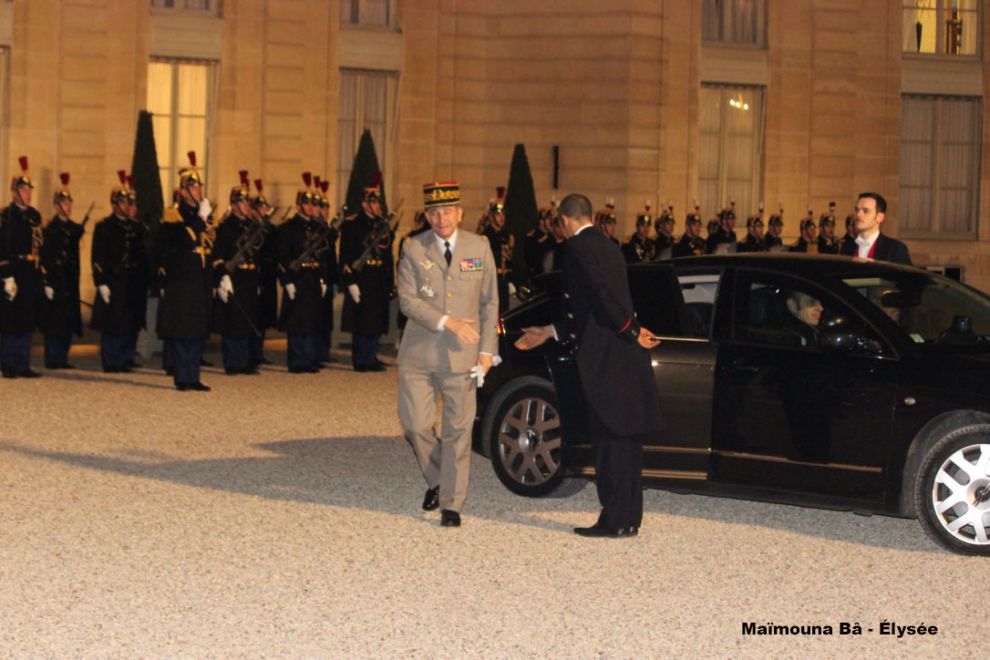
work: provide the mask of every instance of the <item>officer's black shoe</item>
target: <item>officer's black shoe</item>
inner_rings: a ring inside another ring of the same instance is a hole
[[[426,490],[422,505],[422,509],[425,511],[432,511],[439,507],[439,486],[437,486]]]
[[[353,369],[357,372],[361,372],[361,373],[369,371],[371,369],[367,366],[363,365],[354,365]]]
[[[17,374],[15,372],[7,370],[3,370],[2,372],[2,376],[3,378],[12,379],[17,377]]]
[[[378,364],[373,364],[365,368],[367,371],[376,372],[382,372],[387,370],[387,366],[383,363],[376,363]]]
[[[441,513],[441,521],[440,525],[443,527],[457,527],[461,526],[461,519],[458,512],[444,509]]]
[[[260,375],[260,371],[256,368],[252,367],[249,367],[244,369],[241,373],[245,375]]]
[[[199,391],[206,392],[211,390],[210,387],[200,382],[193,383],[180,383],[176,384],[176,388],[180,391]]]
[[[168,376],[173,376],[174,374],[174,369],[165,369],[165,374]]]
[[[213,363],[209,361],[204,358],[201,358],[200,362],[200,366],[212,367]]]
[[[75,369],[76,367],[75,365],[68,363],[63,363],[55,365],[48,368],[55,369]]]
[[[260,365],[272,365],[275,363],[263,356],[257,360],[257,364]]]
[[[41,377],[41,374],[32,370],[29,368],[20,373],[19,376],[25,378],[37,378]]]
[[[140,364],[133,360],[129,360],[126,364],[125,366],[131,368],[141,368]]]
[[[225,368],[225,373],[228,375],[236,375],[244,373],[243,369],[237,368]]]
[[[303,370],[307,373],[319,373],[320,371],[320,367],[316,365],[310,365]]]
[[[376,358],[372,365],[373,366],[387,367],[387,364]]]
[[[598,538],[616,538],[637,536],[638,532],[638,527],[626,527],[612,528],[596,525],[589,527],[584,527],[574,528],[574,532],[580,536]]]

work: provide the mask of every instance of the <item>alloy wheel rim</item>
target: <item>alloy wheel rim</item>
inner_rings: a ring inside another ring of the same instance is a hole
[[[551,403],[539,397],[527,397],[515,403],[507,412],[498,427],[498,452],[500,460],[509,476],[518,483],[533,486],[543,484],[553,477],[560,468],[561,435],[559,414]]]
[[[990,444],[974,444],[960,449],[948,456],[939,468],[935,476],[931,496],[932,510],[943,529],[956,539],[968,545],[981,546],[990,545]]]

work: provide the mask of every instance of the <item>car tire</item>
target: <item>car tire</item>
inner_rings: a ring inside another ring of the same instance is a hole
[[[562,463],[562,439],[558,400],[551,382],[535,377],[525,377],[507,383],[493,398],[483,420],[482,433],[496,476],[511,492],[528,497],[542,497],[559,491],[564,481],[564,467]]]
[[[933,444],[922,461],[915,481],[914,502],[919,521],[926,534],[939,545],[953,552],[970,555],[990,556],[990,425],[981,424],[963,427],[949,432]]]

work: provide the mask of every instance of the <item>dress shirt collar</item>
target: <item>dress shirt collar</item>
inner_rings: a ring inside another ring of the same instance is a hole
[[[591,223],[583,225],[577,229],[573,235],[575,237],[587,229],[589,229],[593,227]]]
[[[438,244],[441,253],[445,252],[446,246],[444,245],[445,241],[449,242],[450,248],[452,255],[455,250],[458,234],[458,230],[455,229],[454,233],[448,239],[444,239],[434,232],[434,236]]]

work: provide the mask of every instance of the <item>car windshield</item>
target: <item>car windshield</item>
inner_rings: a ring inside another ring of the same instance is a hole
[[[842,282],[864,296],[884,312],[916,344],[930,346],[975,346],[990,347],[990,297],[945,277],[917,272],[897,272],[874,276],[843,277]]]

